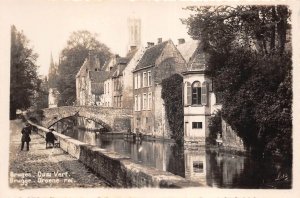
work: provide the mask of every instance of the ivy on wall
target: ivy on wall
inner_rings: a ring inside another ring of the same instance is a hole
[[[183,139],[184,133],[183,134],[184,112],[183,114],[182,87],[183,78],[180,74],[175,74],[167,78],[162,81],[162,92],[161,96],[164,101],[165,105],[165,109],[167,117],[167,120],[170,127],[171,133],[171,138],[175,140],[175,141],[179,143],[183,143]]]
[[[210,118],[209,123],[209,135],[206,139],[207,143],[210,145],[215,145],[216,143],[217,136],[218,134],[222,134],[222,124],[221,115],[221,111],[218,111],[215,115]]]

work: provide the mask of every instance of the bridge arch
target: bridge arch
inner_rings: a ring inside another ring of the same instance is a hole
[[[131,128],[132,109],[114,108],[109,107],[87,106],[62,106],[64,107],[59,107],[43,109],[43,114],[42,119],[40,122],[44,127],[48,128],[59,121],[65,118],[75,116],[83,117],[94,121],[98,123],[103,124],[103,126],[111,131],[121,132],[126,131]]]
[[[68,118],[75,117],[75,116],[79,118],[83,118],[94,121],[95,122],[99,124],[108,131],[112,131],[112,127],[108,124],[99,119],[97,119],[86,117],[80,116],[76,116],[76,114],[74,115],[70,115],[72,116],[62,118],[59,120],[55,120],[55,122],[53,122],[53,125],[51,121],[49,124],[50,126],[47,127],[50,128],[50,127],[55,125],[57,123],[63,121],[63,120]]]

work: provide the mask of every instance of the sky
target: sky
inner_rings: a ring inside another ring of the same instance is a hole
[[[157,43],[157,38],[161,37],[164,40],[172,39],[176,45],[178,38],[185,38],[187,41],[191,39],[187,33],[187,27],[181,23],[180,18],[185,18],[189,16],[190,12],[182,9],[188,5],[194,5],[198,2],[163,2],[149,1],[145,2],[119,1],[92,1],[94,2],[60,1],[47,0],[41,1],[36,0],[30,1],[15,1],[5,4],[10,11],[8,16],[10,25],[14,24],[18,30],[22,30],[29,40],[31,45],[39,56],[37,63],[40,67],[38,71],[42,75],[47,75],[50,62],[50,55],[53,54],[54,61],[58,63],[58,57],[60,52],[64,48],[71,33],[78,30],[87,30],[98,35],[97,39],[108,46],[111,50],[111,52],[123,56],[126,54],[128,45],[128,34],[127,19],[131,16],[135,16],[141,18],[141,28],[142,45],[149,41]]]

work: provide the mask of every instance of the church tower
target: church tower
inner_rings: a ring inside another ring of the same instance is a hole
[[[133,48],[139,48],[141,45],[141,19],[136,17],[137,16],[132,16],[128,18],[129,42],[129,47],[128,45],[129,50]]]

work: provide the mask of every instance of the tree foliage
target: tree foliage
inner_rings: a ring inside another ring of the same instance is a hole
[[[89,53],[96,55],[99,59],[102,65],[107,61],[111,54],[109,48],[105,45],[101,43],[97,40],[95,35],[85,30],[80,30],[82,31],[77,31],[72,33],[67,42],[67,46],[63,49],[61,53],[60,62],[58,66],[58,89],[60,93],[60,96],[58,104],[59,106],[66,105],[71,105],[75,102],[76,98],[76,75],[80,68],[84,62],[84,60],[88,57]]]
[[[35,97],[33,99],[33,107],[38,110],[39,109],[48,108],[48,104],[49,88],[48,81],[46,77],[42,78],[39,78],[38,81],[38,89],[36,91]]]
[[[276,6],[252,6],[248,5],[235,7],[227,6],[187,7],[195,13],[183,21],[188,27],[190,35],[195,39],[200,39],[204,44],[205,51],[211,54],[208,63],[214,82],[214,91],[222,95],[222,116],[232,127],[243,140],[248,148],[261,154],[266,152],[277,153],[281,153],[285,157],[291,159],[292,147],[291,135],[292,125],[291,110],[292,98],[292,69],[290,35],[290,10],[285,6],[280,5]]]
[[[38,56],[29,45],[29,41],[23,33],[17,30],[15,26],[11,26],[11,46],[10,79],[10,119],[14,119],[16,116],[16,109],[25,109],[31,106],[33,99],[36,95],[36,93],[39,88],[39,83],[40,81],[37,75],[37,69],[36,60]]]
[[[167,78],[162,81],[162,91],[161,96],[164,101],[165,105],[165,109],[167,117],[167,120],[169,124],[171,132],[172,132],[171,137],[172,138],[178,142],[183,141],[183,125],[184,119],[182,95],[182,86],[183,78],[179,74],[175,74]]]

